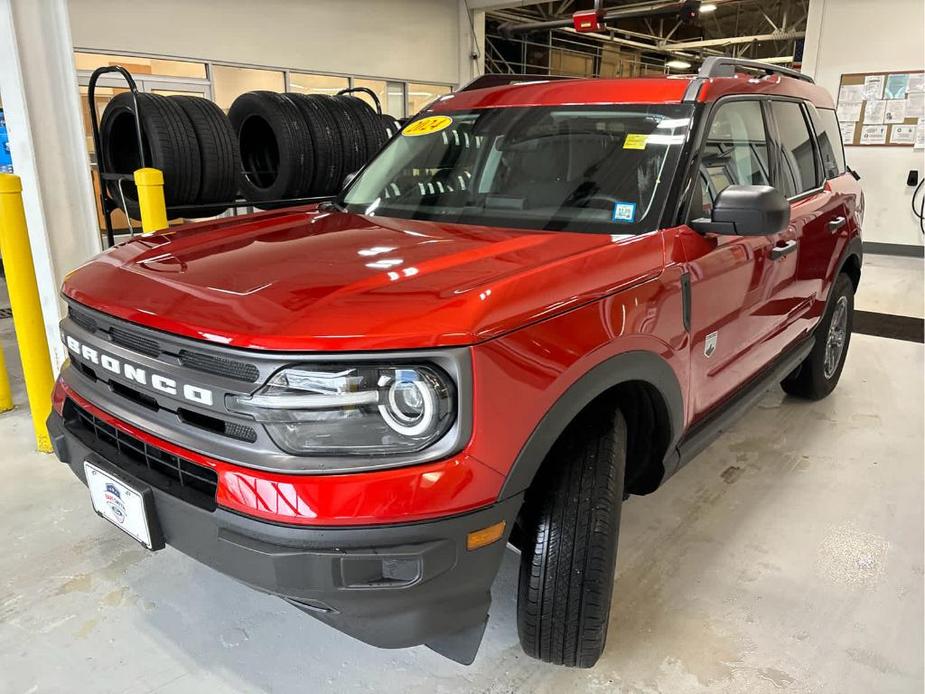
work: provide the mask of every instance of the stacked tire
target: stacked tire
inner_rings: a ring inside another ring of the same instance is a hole
[[[164,177],[164,195],[169,217],[201,217],[221,214],[236,197],[240,163],[235,136],[228,119],[218,106],[206,99],[179,95],[169,97],[155,94],[141,93],[137,95],[138,119],[140,123],[145,165],[162,170]],[[106,107],[100,123],[101,150],[98,154],[108,172],[129,175],[142,166],[142,160],[138,148],[135,108],[131,93],[126,92],[115,96]],[[104,181],[113,199],[131,218],[140,218],[137,191],[132,180]]]
[[[229,110],[229,117],[236,136],[241,156],[241,168],[238,187],[244,199],[259,207],[273,207],[273,201],[295,198],[333,195],[339,190],[345,177],[363,167],[390,137],[386,122],[361,99],[348,95],[334,96],[256,91],[246,93],[237,98]]]
[[[199,97],[137,93],[137,116],[140,123],[145,165],[163,171],[165,200],[169,217],[203,217],[221,214],[240,195],[254,206],[266,208],[285,205],[288,200],[332,195],[339,191],[346,176],[361,169],[401,127],[395,119],[375,112],[366,102],[349,94],[333,96],[253,91],[237,97],[226,116],[215,103]],[[104,111],[100,124],[101,148],[99,155],[107,172],[128,175],[128,179],[104,181],[112,198],[132,218],[139,219],[138,194],[130,175],[143,165],[137,137],[135,103],[128,91],[113,98]]]

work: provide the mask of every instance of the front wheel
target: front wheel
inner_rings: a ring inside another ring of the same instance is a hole
[[[623,416],[618,412],[605,414],[593,413],[576,421],[556,444],[527,494],[523,517],[524,544],[521,559],[517,604],[518,630],[522,647],[528,655],[551,663],[575,667],[591,667],[597,662],[605,645],[613,587],[626,455],[626,426]]]
[[[854,290],[852,282],[846,274],[840,274],[835,281],[828,306],[816,334],[816,342],[813,349],[800,366],[781,383],[783,390],[793,396],[814,400],[822,399],[831,393],[837,384],[844,366],[853,326]]]

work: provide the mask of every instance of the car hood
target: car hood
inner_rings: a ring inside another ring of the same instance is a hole
[[[64,293],[70,299],[109,314],[159,330],[233,346],[272,350],[331,351],[393,349],[474,344],[658,273],[663,261],[659,234],[634,237],[508,229],[373,217],[303,208],[186,225],[126,242],[104,253],[72,272],[65,280]]]

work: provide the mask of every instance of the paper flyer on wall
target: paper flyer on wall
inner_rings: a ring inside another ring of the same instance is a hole
[[[843,103],[860,103],[865,99],[864,85],[857,84],[859,85],[842,85],[839,91],[838,100],[840,106]]]
[[[885,100],[884,122],[890,124],[903,123],[906,117],[906,99],[898,99],[893,99]]]
[[[920,118],[915,128],[915,134],[914,145],[915,149],[925,149],[925,119]]]
[[[855,122],[860,120],[863,102],[849,102],[845,103],[839,103],[837,109],[837,114],[839,122]]]
[[[884,123],[886,105],[886,101],[881,99],[871,99],[866,102],[864,110],[864,124],[880,124]]]
[[[921,118],[925,117],[925,93],[915,93],[910,91],[907,95],[906,100],[906,108],[905,112],[906,118]]]
[[[886,143],[887,125],[864,125],[861,130],[860,145],[881,145]]]
[[[914,144],[916,127],[915,125],[895,125],[891,127],[890,144],[898,144],[907,145]]]
[[[843,144],[848,145],[853,143],[855,136],[856,126],[856,122],[841,122],[840,125],[841,135]]]
[[[908,93],[920,93],[925,92],[925,73],[910,73],[908,76],[908,84],[907,89]]]
[[[870,75],[865,77],[864,86],[864,92],[866,100],[877,99],[881,99],[883,96],[884,82],[884,75]]]
[[[909,74],[891,74],[886,77],[883,96],[886,99],[904,99],[907,93],[909,77]]]

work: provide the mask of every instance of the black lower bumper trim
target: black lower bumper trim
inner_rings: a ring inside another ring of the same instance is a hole
[[[470,553],[466,548],[466,534],[504,520],[509,532],[522,500],[518,496],[469,514],[432,521],[401,525],[353,527],[303,527],[272,524],[218,508],[210,512],[159,489],[152,487],[157,517],[166,543],[209,566],[262,591],[280,596],[305,612],[347,634],[380,648],[399,648],[432,643],[435,651],[461,662],[471,662],[479,645],[490,605],[490,588],[505,550],[507,534],[498,542]],[[98,455],[67,429],[61,417],[53,412],[47,423],[56,455],[85,483],[83,460]],[[118,472],[128,483],[144,488],[149,485],[125,471]]]

